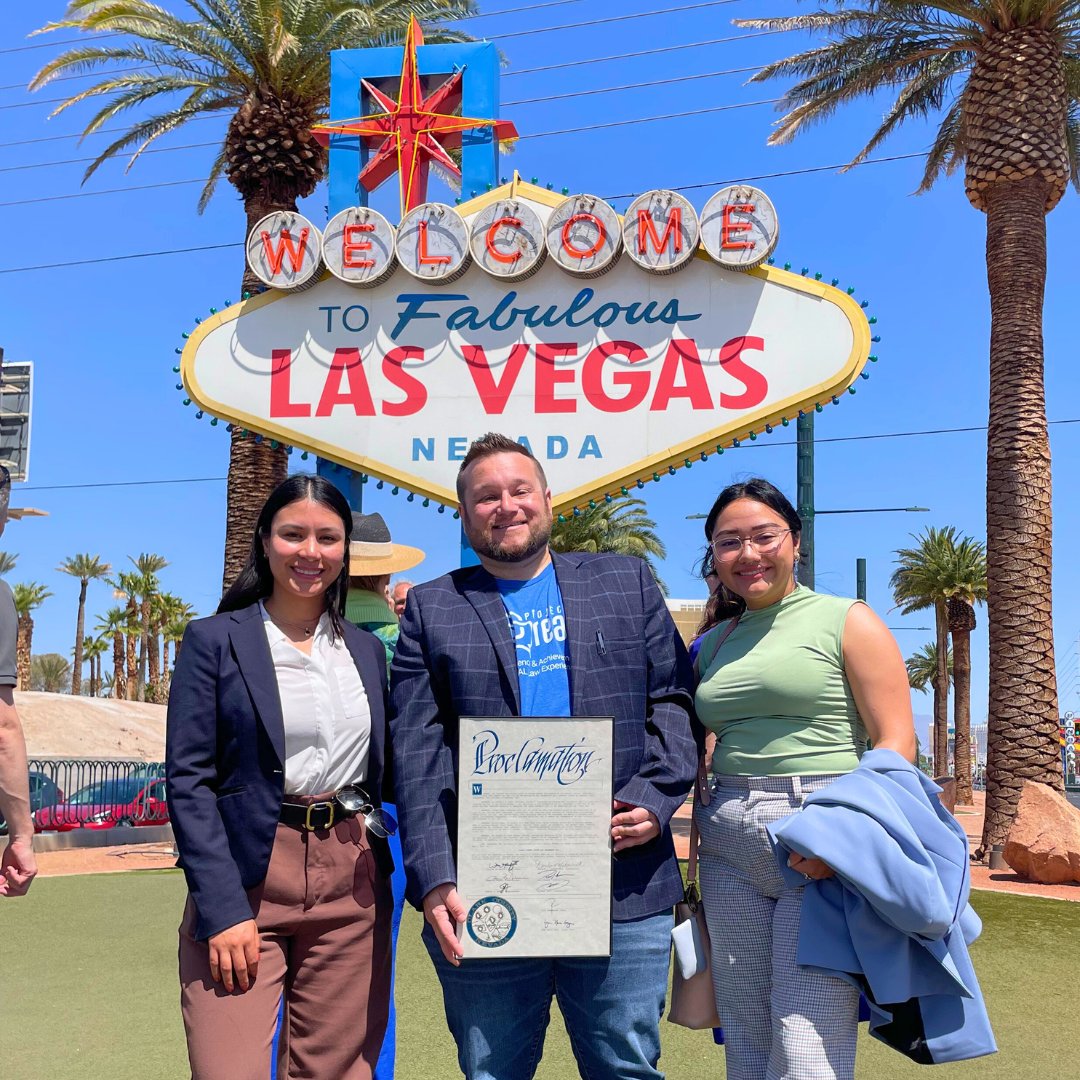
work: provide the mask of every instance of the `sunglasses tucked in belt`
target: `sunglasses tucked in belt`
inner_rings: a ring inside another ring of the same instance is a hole
[[[279,819],[282,823],[312,831],[329,829],[336,822],[362,814],[365,827],[370,834],[379,838],[386,838],[395,834],[398,828],[398,823],[392,814],[383,808],[374,806],[366,792],[357,785],[349,785],[340,789],[329,799],[309,803],[283,802]]]

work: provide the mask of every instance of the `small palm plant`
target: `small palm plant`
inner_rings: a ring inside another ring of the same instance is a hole
[[[550,545],[554,551],[602,552],[636,556],[644,560],[652,572],[662,592],[666,595],[668,590],[656,570],[654,559],[663,559],[666,555],[666,548],[656,532],[656,522],[648,516],[645,503],[637,498],[618,496],[609,502],[604,501],[554,524]]]
[[[44,585],[36,582],[15,584],[13,594],[17,617],[17,672],[18,690],[30,690],[31,682],[32,641],[34,624],[32,612],[41,606],[45,600],[53,595]]]

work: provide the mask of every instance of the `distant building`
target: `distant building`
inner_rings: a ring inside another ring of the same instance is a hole
[[[695,635],[697,629],[703,617],[706,604],[705,600],[669,599],[666,602],[669,611],[684,642],[688,645]]]

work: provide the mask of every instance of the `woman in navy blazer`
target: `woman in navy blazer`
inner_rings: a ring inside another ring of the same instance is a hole
[[[380,807],[387,786],[386,665],[381,641],[344,621],[351,509],[334,486],[319,476],[295,475],[274,490],[259,516],[248,562],[212,617],[191,623],[184,637],[170,691],[166,754],[170,816],[190,893],[180,931],[181,1001],[194,1080],[311,1076],[369,1080],[381,1046],[390,995],[391,856],[384,837],[397,826]],[[273,1071],[272,1046],[279,1045],[283,1071]],[[274,1036],[282,1000],[286,1017],[279,1041]]]

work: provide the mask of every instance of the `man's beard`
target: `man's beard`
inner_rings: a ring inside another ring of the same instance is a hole
[[[493,540],[490,535],[476,535],[466,527],[466,535],[474,551],[478,556],[485,557],[498,562],[513,563],[526,561],[549,545],[553,523],[551,516],[546,515],[542,518],[537,518],[529,527],[528,535],[525,541],[512,544]]]

